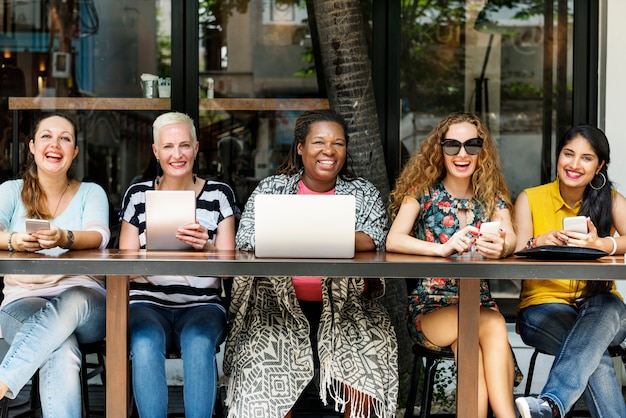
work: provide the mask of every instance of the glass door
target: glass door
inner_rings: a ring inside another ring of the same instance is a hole
[[[328,106],[326,99],[321,99],[313,60],[312,45],[305,2],[281,2],[273,0],[251,0],[242,8],[236,8],[229,1],[199,2],[199,110],[201,150],[198,163],[201,175],[219,179],[231,185],[235,190],[239,204],[243,205],[259,180],[271,174],[285,158],[293,138],[294,121],[304,110]]]
[[[514,2],[498,0],[480,1],[459,0],[443,2],[402,1],[401,95],[402,99],[401,140],[404,159],[417,149],[420,142],[438,121],[452,111],[468,111],[478,113],[488,125],[498,144],[506,178],[514,198],[524,188],[539,184],[550,176],[550,161],[545,161],[545,154],[550,158],[552,145],[559,128],[571,124],[572,95],[573,1],[560,0],[554,3],[528,0]]]
[[[117,207],[122,195],[134,177],[140,174],[149,165],[152,121],[158,113],[170,108],[170,99],[145,98],[140,82],[142,74],[165,77],[170,75],[168,39],[170,35],[171,0],[34,0],[26,2],[7,0],[0,7],[0,83],[0,126],[2,134],[0,138],[0,181],[18,176],[26,162],[28,141],[34,119],[42,112],[62,111],[73,116],[79,125],[79,154],[74,169],[76,178],[95,181],[102,185],[109,194],[112,206]]]

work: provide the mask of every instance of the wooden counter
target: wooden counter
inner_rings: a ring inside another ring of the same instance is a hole
[[[165,274],[227,276],[243,275],[274,276],[300,275],[407,278],[434,277],[460,277],[459,320],[458,381],[457,416],[463,418],[475,418],[478,406],[477,386],[479,294],[480,279],[523,279],[550,278],[606,280],[626,279],[626,264],[623,256],[606,257],[590,261],[542,261],[511,257],[500,260],[487,260],[477,255],[447,258],[418,256],[379,252],[357,253],[354,259],[258,259],[251,253],[238,251],[190,252],[91,250],[87,251],[70,251],[56,257],[32,253],[0,251],[0,274],[107,274],[107,320],[106,324],[107,346],[106,413],[109,418],[128,417],[129,382],[128,365],[128,274]]]

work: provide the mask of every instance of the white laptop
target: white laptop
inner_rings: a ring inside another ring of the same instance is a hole
[[[151,250],[189,250],[193,247],[184,243],[176,238],[176,230],[180,227],[187,224],[195,222],[196,214],[196,201],[195,192],[191,190],[148,190],[146,193],[145,211],[146,219],[146,249]]]
[[[355,197],[343,195],[255,195],[255,256],[260,257],[287,258],[353,258],[355,251]]]

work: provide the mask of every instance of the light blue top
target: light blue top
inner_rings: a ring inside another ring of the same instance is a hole
[[[55,218],[50,220],[51,225],[61,228],[76,231],[98,231],[102,236],[101,249],[105,248],[110,239],[109,220],[109,203],[105,192],[100,186],[94,183],[82,182],[67,208]],[[77,285],[102,288],[103,282],[101,278],[93,276],[37,275],[19,274],[21,275],[7,275],[3,278],[5,283],[3,306],[19,298],[30,296],[55,296],[67,288]],[[23,179],[6,181],[0,185],[0,231],[25,232],[26,209],[21,198],[21,192],[23,185]],[[42,250],[43,253],[54,255],[64,251],[58,247],[50,250]]]

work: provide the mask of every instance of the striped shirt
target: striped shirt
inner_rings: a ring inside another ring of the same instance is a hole
[[[130,303],[147,302],[166,307],[179,308],[202,305],[208,303],[221,303],[221,279],[213,277],[183,276],[140,276],[132,280],[130,284]],[[207,229],[210,243],[214,244],[219,223],[227,217],[237,215],[239,212],[232,189],[224,183],[207,180],[196,200],[196,220]],[[140,249],[145,249],[146,241],[145,202],[145,191],[154,189],[154,181],[147,181],[131,185],[125,194],[120,212],[120,219],[138,228],[140,245]]]

